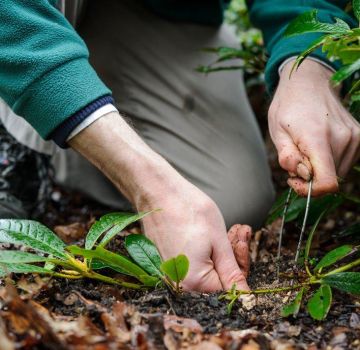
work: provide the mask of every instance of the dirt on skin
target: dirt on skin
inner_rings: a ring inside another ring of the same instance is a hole
[[[4,347],[4,337],[0,342],[0,350],[25,349],[182,349],[311,349],[360,349],[360,299],[334,290],[332,307],[325,321],[313,321],[303,307],[296,318],[281,318],[280,312],[283,305],[293,299],[294,293],[284,293],[259,295],[249,303],[236,302],[228,315],[227,302],[219,299],[220,294],[183,293],[178,296],[163,288],[153,291],[132,291],[89,280],[67,280],[29,275],[12,277],[20,296],[16,294],[9,283],[0,289],[0,330],[9,342],[10,347]],[[252,288],[278,287],[275,259],[279,221],[255,234],[252,241],[252,262],[249,284]],[[360,222],[360,214],[351,205],[335,212],[320,226],[312,255],[321,254],[340,243],[353,242],[354,237],[340,237],[336,234],[352,223]],[[57,228],[61,237],[71,243],[83,244],[83,233],[94,220],[90,210],[73,210],[76,225]],[[285,234],[281,272],[292,272],[292,260],[299,230],[295,225],[289,223]],[[53,206],[69,208],[68,195],[60,192]],[[119,237],[112,242],[110,249],[123,252],[123,238]],[[59,218],[66,217],[66,209],[50,216]],[[289,280],[282,278],[280,284],[288,284]],[[43,320],[44,324],[39,328],[37,319]]]
[[[360,299],[356,297],[333,290],[333,304],[325,321],[313,321],[303,306],[296,319],[280,317],[282,306],[294,298],[294,293],[259,295],[250,303],[235,303],[229,315],[227,311],[227,302],[219,299],[219,294],[184,293],[177,295],[163,289],[152,291],[132,291],[89,280],[66,280],[30,275],[13,275],[11,280],[0,280],[0,350],[26,350],[55,349],[84,350],[143,349],[252,350],[267,349],[271,350],[316,349],[332,350],[360,349]],[[47,211],[39,220],[55,230],[66,243],[83,245],[84,235],[96,218],[113,210],[102,206],[77,193],[55,187]],[[278,222],[254,234],[252,241],[252,265],[248,282],[251,288],[278,287],[275,260],[279,226]],[[342,235],[343,229],[360,222],[359,204],[348,201],[326,218],[319,227],[313,243],[312,256],[322,256],[328,251],[341,244],[351,243],[359,244],[359,235]],[[281,272],[290,272],[300,230],[295,224],[287,224],[282,252]],[[270,160],[273,170],[274,180],[280,192],[286,188],[286,174],[278,168],[275,153],[270,151]],[[359,175],[354,173],[349,181],[341,186],[346,193],[360,193]],[[123,238],[117,238],[109,244],[112,251],[123,251]],[[289,280],[283,277],[280,285],[288,284]]]

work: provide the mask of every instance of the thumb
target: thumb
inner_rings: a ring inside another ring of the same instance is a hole
[[[229,240],[225,239],[223,242],[219,242],[214,245],[212,258],[217,272],[223,287],[226,290],[231,289],[235,283],[237,289],[244,290],[249,290],[249,287],[246,281],[246,278],[243,272],[240,268],[237,263]]]
[[[238,225],[233,225],[230,229],[228,233],[228,237],[230,242],[237,262],[240,268],[246,278],[248,275],[250,264],[250,253],[249,248],[252,232],[251,226],[236,224]]]
[[[280,166],[285,170],[289,172],[292,177],[299,177],[307,181],[311,180],[312,174],[312,167],[310,162],[307,158],[299,149],[289,134],[284,131],[282,131],[278,133],[278,136],[273,140],[278,152],[278,158]]]
[[[329,143],[312,138],[305,138],[302,143],[301,150],[306,157],[310,160],[313,171],[313,189],[312,194],[315,196],[320,196],[329,193],[336,192],[338,189],[337,175],[331,147]],[[289,179],[289,183],[299,194],[306,195],[308,188],[308,184],[300,179]]]

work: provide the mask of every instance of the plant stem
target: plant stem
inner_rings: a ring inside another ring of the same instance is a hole
[[[121,281],[102,275],[92,271],[82,275],[85,277],[102,281],[106,283],[119,285],[126,288],[136,289],[140,289],[142,286],[138,284],[127,282]]]
[[[283,236],[286,217],[288,210],[292,193],[292,189],[290,186],[286,200],[283,211],[282,218],[281,227],[279,233],[279,238],[277,256],[277,275],[279,278],[280,266],[280,258],[281,254],[282,240]]]
[[[360,265],[360,258],[350,263],[338,268],[327,273],[319,276],[320,278],[328,276],[334,274],[346,271],[353,268],[354,267]]]
[[[318,283],[319,281],[315,280],[317,281],[310,281],[301,283],[296,285],[284,287],[275,288],[271,289],[260,289],[247,291],[243,290],[237,290],[238,295],[247,294],[259,294],[276,293],[280,292],[293,290],[298,289],[307,285]]]
[[[61,273],[55,272],[53,273],[50,274],[50,275],[55,277],[59,277],[69,279],[79,279],[83,277],[82,275],[69,275]]]

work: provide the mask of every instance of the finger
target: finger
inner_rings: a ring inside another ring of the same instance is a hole
[[[237,289],[244,290],[249,290],[246,278],[243,272],[239,267],[237,263],[230,243],[228,239],[226,239],[221,242],[217,242],[214,247],[212,258],[217,272],[221,281],[223,289],[227,290],[232,288],[235,283]]]
[[[329,143],[324,141],[324,138],[320,137],[316,138],[312,137],[304,137],[298,147],[303,154],[310,160],[313,171],[313,190],[312,192],[313,196],[320,196],[329,193],[338,192],[338,186],[337,175],[332,151]],[[294,190],[299,194],[307,193],[307,186],[306,181],[304,182],[298,179],[295,181],[290,181],[290,183],[294,184]]]
[[[231,227],[228,233],[228,237],[230,242],[237,262],[239,266],[245,277],[247,277],[249,272],[250,262],[250,256],[249,247],[252,234],[252,230],[250,226],[237,224]]]
[[[345,177],[351,168],[357,161],[360,157],[360,135],[358,130],[353,133],[352,140],[348,148],[344,153],[344,156],[341,161],[338,169],[338,173],[339,177]]]
[[[290,173],[297,173],[297,168],[298,164],[302,162],[303,156],[288,134],[281,132],[279,136],[273,139],[273,140],[278,152],[278,159],[279,163],[282,168]]]
[[[299,176],[308,182],[312,175],[312,167],[310,162],[301,152],[295,144],[291,137],[286,131],[283,131],[277,134],[279,135],[273,139],[278,152],[278,158],[280,166],[285,170],[288,171],[291,177]]]
[[[196,269],[192,269],[192,265],[190,261],[190,270],[186,278],[181,285],[184,290],[189,291],[195,291],[205,293],[215,292],[223,289],[223,287],[218,274],[215,269],[201,268],[201,266],[196,266]],[[206,271],[206,273],[199,275],[197,271]],[[211,264],[211,262],[208,263]]]

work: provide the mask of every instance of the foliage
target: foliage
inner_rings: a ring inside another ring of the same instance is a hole
[[[339,18],[335,18],[335,23],[324,23],[318,20],[317,15],[317,10],[312,10],[301,15],[289,24],[285,32],[287,37],[309,33],[319,33],[323,34],[318,38],[303,52],[298,56],[294,64],[293,69],[297,69],[305,58],[316,50],[321,48],[322,52],[326,54],[327,58],[331,61],[339,60],[342,66],[338,71],[334,73],[331,79],[334,86],[338,86],[349,78],[355,76],[350,86],[347,90],[350,103],[350,112],[360,121],[360,82],[359,78],[360,68],[360,28],[352,28],[345,22]],[[353,12],[359,23],[360,21],[360,4],[358,0],[354,0],[352,3]]]
[[[228,308],[231,312],[231,308],[241,295],[248,294],[257,294],[278,293],[288,291],[299,290],[292,302],[284,306],[281,313],[282,317],[287,317],[291,315],[296,318],[302,304],[304,296],[310,291],[317,287],[317,289],[310,297],[307,304],[307,310],[312,317],[317,320],[323,320],[326,316],[331,306],[332,300],[332,288],[356,295],[360,295],[360,272],[350,272],[348,271],[360,265],[360,258],[356,257],[359,250],[359,246],[355,246],[345,245],[334,249],[328,253],[311,269],[309,253],[312,241],[318,225],[326,210],[326,208],[319,216],[310,233],[307,240],[304,256],[304,269],[298,271],[296,276],[297,282],[293,282],[288,286],[269,289],[259,289],[248,291],[237,290],[233,288],[220,297],[229,301],[229,306]],[[354,257],[351,261],[339,266],[334,266],[349,257]]]
[[[170,259],[162,263],[160,267],[161,271],[172,281],[175,282],[176,286],[176,290],[178,291],[180,282],[184,280],[188,272],[189,268],[189,262],[188,258],[184,255],[178,255],[177,257],[173,258]]]
[[[225,16],[226,22],[234,26],[235,28],[239,44],[238,48],[230,47],[205,48],[204,51],[216,56],[215,60],[207,65],[198,66],[197,71],[205,74],[213,72],[232,70],[244,70],[251,79],[256,82],[263,82],[263,72],[265,67],[266,57],[261,31],[253,27],[249,18],[245,0],[233,0],[230,4]],[[234,59],[236,63],[233,65]],[[229,61],[229,64],[224,64]]]
[[[129,257],[104,249],[108,242],[130,224],[153,212],[144,212],[139,214],[125,213],[113,213],[105,215],[93,224],[88,233],[85,242],[85,249],[78,246],[68,246],[53,232],[43,225],[35,221],[29,220],[0,219],[0,242],[21,245],[31,249],[41,254],[20,251],[6,250],[0,250],[0,277],[13,273],[36,273],[71,279],[89,278],[134,289],[153,287],[161,285],[166,285],[178,292],[180,291],[180,283],[186,276],[190,264],[184,254],[164,262],[161,257],[155,245],[143,235],[137,234],[131,234],[125,238],[125,247]],[[121,274],[121,277],[112,277],[96,272],[104,269],[109,269]],[[170,267],[175,264],[176,274],[172,273]]]

